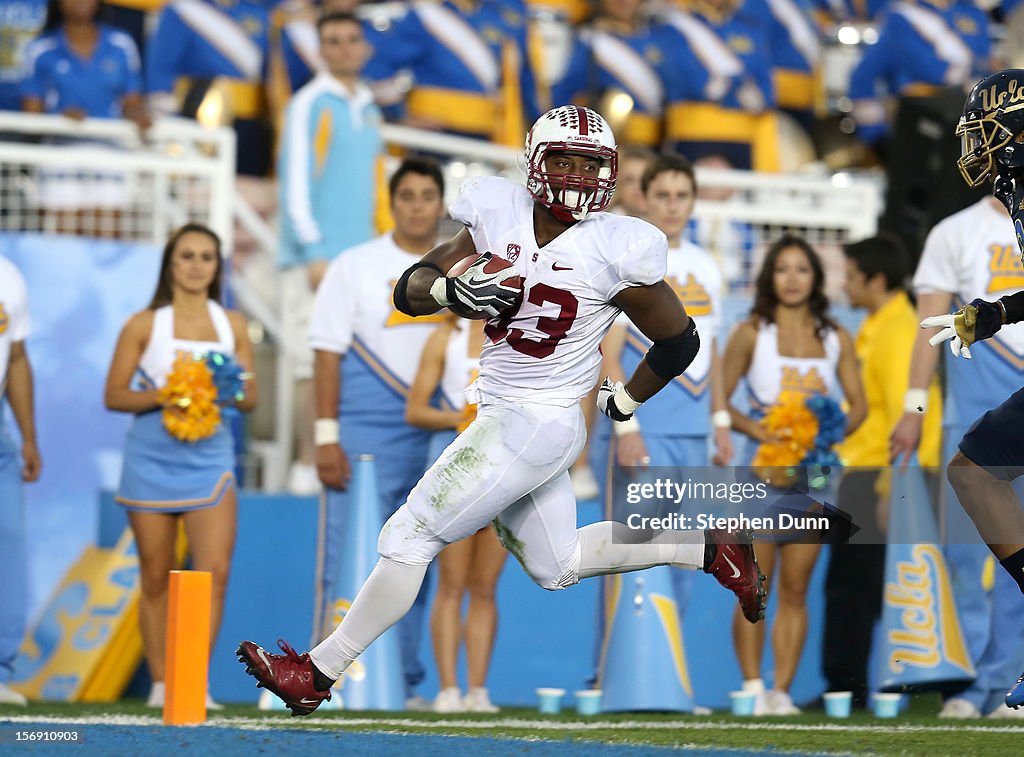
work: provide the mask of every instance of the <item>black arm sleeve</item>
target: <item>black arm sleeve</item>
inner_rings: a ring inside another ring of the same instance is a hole
[[[409,279],[414,272],[421,268],[428,268],[434,270],[443,277],[444,273],[437,265],[424,261],[418,261],[406,270],[396,284],[393,295],[393,300],[396,308],[401,312],[414,317],[420,315],[412,310],[411,306],[407,298],[407,289]]]
[[[1020,291],[1010,295],[1003,297],[999,300],[1004,306],[1006,313],[1006,323],[1010,324],[1024,321],[1024,291]]]
[[[655,341],[646,354],[645,359],[653,372],[662,379],[670,380],[683,373],[693,360],[699,351],[700,341],[695,323],[691,317],[689,325],[682,333],[669,338]]]

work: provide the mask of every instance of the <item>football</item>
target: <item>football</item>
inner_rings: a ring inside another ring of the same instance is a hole
[[[521,297],[523,289],[523,281],[521,276],[514,274],[514,265],[501,257],[492,256],[483,269],[485,273],[496,273],[506,269],[510,269],[510,276],[502,280],[502,284],[513,287],[519,291]],[[481,255],[471,255],[458,261],[448,270],[447,277],[455,277],[461,275],[481,257]],[[468,309],[458,303],[454,303],[448,308],[453,312],[464,318],[478,320],[487,320],[490,316],[484,312]]]

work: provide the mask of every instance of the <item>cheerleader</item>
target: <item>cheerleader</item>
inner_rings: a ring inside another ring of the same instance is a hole
[[[741,378],[745,380],[752,410],[749,416],[729,405],[732,428],[750,438],[744,464],[753,462],[758,444],[773,441],[759,421],[770,407],[793,398],[832,394],[840,387],[849,405],[845,430],[846,436],[863,421],[867,408],[851,336],[829,317],[822,262],[812,247],[799,236],[786,235],[770,246],[756,281],[755,301],[750,318],[738,325],[729,338],[723,362],[725,397],[731,397]],[[775,666],[774,688],[766,692],[760,675],[766,624],[751,625],[740,614],[734,617],[733,638],[746,690],[756,692],[755,714],[798,715],[789,693],[802,652],[808,624],[806,593],[820,548],[818,543],[755,541],[756,558],[770,585],[777,572],[777,609],[772,631],[772,643]]]
[[[175,545],[180,521],[184,526],[193,569],[212,573],[211,648],[219,628],[235,538],[237,509],[234,440],[224,417],[235,408],[248,413],[256,404],[256,387],[251,375],[253,355],[243,316],[219,305],[223,264],[219,238],[205,226],[189,223],[171,234],[163,253],[156,291],[148,307],[130,318],[119,336],[106,382],[105,403],[108,409],[135,414],[126,441],[122,477],[115,501],[125,507],[138,549],[141,576],[140,625],[146,657],[153,684],[147,705],[163,707],[165,642],[169,572],[177,566]],[[218,391],[214,402],[210,390],[215,385]]]

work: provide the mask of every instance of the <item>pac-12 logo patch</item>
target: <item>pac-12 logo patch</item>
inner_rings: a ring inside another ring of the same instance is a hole
[[[506,257],[508,261],[514,263],[517,259],[521,253],[521,249],[520,245],[513,243],[508,244]]]

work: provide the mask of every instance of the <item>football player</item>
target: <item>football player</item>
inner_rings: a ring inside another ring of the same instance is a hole
[[[667,565],[709,572],[736,594],[748,622],[763,618],[765,590],[748,533],[710,530],[642,532],[610,520],[577,528],[575,503],[568,471],[584,444],[585,428],[579,403],[597,381],[600,367],[599,344],[618,314],[623,311],[652,345],[626,384],[605,381],[598,394],[598,408],[616,422],[629,421],[636,409],[686,369],[701,346],[695,326],[666,281],[666,235],[642,220],[603,212],[611,201],[617,178],[617,147],[608,123],[597,113],[581,106],[563,106],[545,113],[532,127],[526,140],[527,186],[499,178],[482,178],[464,184],[449,213],[466,227],[411,266],[395,286],[395,306],[409,315],[429,315],[443,307],[489,314],[478,379],[467,391],[467,399],[479,406],[477,418],[425,473],[404,504],[383,526],[378,544],[380,559],[341,624],[308,654],[299,655],[282,640],[283,655],[273,654],[246,640],[238,648],[239,658],[259,683],[279,696],[296,716],[310,713],[330,695],[330,687],[373,641],[408,612],[432,559],[446,546],[493,522],[502,541],[536,583],[549,590],[564,589],[587,577]],[[445,276],[456,262],[481,253],[479,260],[458,276]],[[513,265],[492,274],[484,270],[493,255]],[[524,282],[522,291],[507,283],[514,274]]]
[[[1024,513],[1010,483],[1024,473],[1024,389],[1019,389],[998,407],[983,414],[960,440],[959,451],[948,464],[947,474],[961,504],[996,557],[1024,593]],[[992,181],[994,196],[1004,204],[1013,219],[1019,250],[1024,252],[1024,69],[1006,69],[984,78],[974,86],[967,99],[956,132],[962,139],[962,154],[957,163],[964,180],[972,187]],[[929,340],[934,346],[948,339],[953,356],[971,358],[970,347],[974,342],[990,338],[1004,325],[1024,321],[1024,290],[1003,297],[994,302],[977,299],[955,313],[927,318],[921,322],[922,328],[943,328]],[[1024,674],[1006,694],[1006,704],[1015,709],[1024,703]]]

